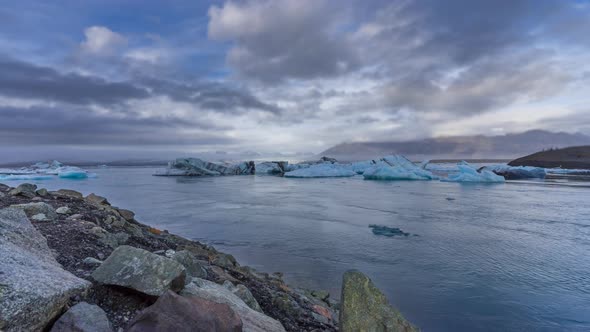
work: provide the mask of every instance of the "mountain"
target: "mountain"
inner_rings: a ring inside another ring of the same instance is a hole
[[[515,166],[533,166],[547,168],[554,168],[559,167],[567,169],[590,169],[590,146],[576,146],[560,149],[552,149],[539,152],[511,161],[508,165]]]
[[[561,132],[556,133],[542,130],[533,130],[522,133],[490,136],[479,135],[471,136],[456,136],[432,138],[410,141],[388,142],[365,142],[343,143],[323,151],[320,155],[328,156],[347,161],[370,159],[389,154],[402,154],[415,159],[513,159],[520,156],[552,148],[559,148],[580,145],[590,145],[590,137],[582,134],[572,134]]]

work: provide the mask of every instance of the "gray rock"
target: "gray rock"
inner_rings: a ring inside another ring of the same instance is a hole
[[[91,257],[86,257],[83,261],[84,264],[90,266],[98,266],[102,264],[103,263],[101,260]]]
[[[231,281],[226,281],[222,284],[225,287],[241,299],[251,308],[259,312],[263,312],[259,304],[250,291],[247,287],[242,284],[238,284],[236,287]]]
[[[211,261],[212,264],[222,267],[227,268],[232,268],[238,266],[238,264],[236,260],[232,255],[228,254],[221,253],[217,253],[213,258]]]
[[[70,208],[66,206],[61,206],[63,207],[60,207],[55,210],[57,214],[62,214],[64,215],[72,213]]]
[[[60,189],[54,192],[50,192],[53,194],[60,197],[65,197],[69,198],[82,199],[83,197],[82,193],[79,192],[74,190],[64,189]]]
[[[36,191],[36,193],[38,196],[45,197],[49,195],[49,193],[46,188],[41,188]]]
[[[133,221],[135,216],[134,212],[130,211],[131,210],[122,209],[118,209],[119,214],[127,221]]]
[[[77,296],[89,287],[90,283],[73,275],[62,268],[52,255],[45,238],[35,229],[21,209],[9,208],[0,210],[0,275],[0,331],[40,331],[59,314],[72,296]]]
[[[110,204],[106,198],[98,195],[96,195],[93,193],[92,193],[85,197],[85,199],[86,201],[92,203],[96,205],[110,205]]]
[[[193,282],[189,284],[179,293],[184,296],[194,296],[218,303],[224,303],[230,306],[240,317],[243,323],[243,330],[247,332],[255,332],[270,331],[274,332],[285,331],[281,323],[262,313],[252,309],[240,298],[225,287],[204,279],[192,278]]]
[[[36,214],[31,217],[31,220],[39,222],[42,222],[51,221],[45,214],[41,213],[37,214]]]
[[[129,239],[129,235],[123,232],[114,233],[110,233],[104,229],[100,227],[92,227],[89,232],[94,235],[98,237],[100,242],[114,249],[126,243]]]
[[[0,191],[0,198],[2,198],[6,196],[6,194],[5,193]]]
[[[36,192],[37,187],[36,185],[27,183],[23,183],[18,186],[10,191],[9,190],[9,195],[14,196],[22,196],[30,198],[32,198],[36,196],[35,190]]]
[[[192,277],[205,278],[207,277],[207,272],[205,268],[208,264],[206,262],[199,260],[192,254],[189,251],[183,250],[174,253],[171,258],[184,266],[187,272],[188,276]]]
[[[184,285],[186,274],[184,267],[176,261],[159,256],[145,250],[128,246],[119,246],[92,274],[93,279],[103,284],[120,286],[132,289],[145,294],[153,296],[159,296],[163,294],[168,290],[179,291]]]
[[[176,253],[175,250],[169,249],[165,251],[164,255],[168,258],[172,258],[172,256]]]
[[[328,291],[322,290],[312,290],[311,293],[312,296],[326,303],[330,295]]]
[[[22,209],[28,217],[33,217],[34,215],[43,214],[50,220],[53,220],[57,218],[57,214],[54,208],[50,205],[46,203],[42,202],[33,202],[35,203],[19,204],[10,206],[12,207]]]
[[[98,306],[84,302],[80,302],[72,307],[57,320],[50,331],[51,332],[112,332],[113,330],[112,326],[107,317],[105,312]]]
[[[132,235],[136,237],[143,238],[144,236],[142,229],[138,226],[134,224],[129,223],[125,223],[123,226],[123,229],[132,234]]]
[[[405,320],[397,310],[390,306],[386,298],[367,276],[360,272],[355,270],[350,270],[345,273],[343,277],[342,294],[340,314],[340,331],[344,332],[369,331],[419,331]]]

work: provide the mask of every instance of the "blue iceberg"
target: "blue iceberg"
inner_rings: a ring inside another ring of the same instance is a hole
[[[311,178],[334,177],[351,177],[357,175],[357,173],[351,169],[350,165],[340,164],[323,163],[321,164],[315,164],[305,168],[302,168],[291,171],[284,174],[285,177],[294,178]]]
[[[369,180],[435,180],[439,178],[431,172],[415,164],[402,155],[393,155],[391,156],[386,156],[372,166],[364,170],[363,175],[364,179]]]
[[[498,175],[491,171],[486,169],[482,169],[479,171],[474,167],[468,163],[463,161],[457,165],[459,172],[450,174],[447,178],[440,180],[446,182],[460,182],[483,183],[501,183],[505,182],[504,177]]]

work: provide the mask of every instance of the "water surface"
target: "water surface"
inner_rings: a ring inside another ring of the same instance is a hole
[[[246,176],[193,178],[153,177],[154,167],[114,167],[93,169],[98,178],[77,181],[56,179],[35,182],[48,189],[71,188],[87,194],[91,192],[108,197],[112,204],[135,211],[140,221],[177,234],[211,244],[223,251],[233,254],[242,263],[267,272],[282,271],[290,284],[329,291],[338,298],[342,272],[355,267],[368,275],[408,319],[425,331],[555,331],[590,330],[590,189],[585,182],[565,178],[545,181],[520,181],[501,184],[462,184],[433,181],[409,181],[387,182],[363,181],[361,177],[333,179],[291,179],[267,176]],[[386,237],[374,235],[369,227],[370,223],[393,227],[418,236]],[[18,182],[5,182],[14,186]]]

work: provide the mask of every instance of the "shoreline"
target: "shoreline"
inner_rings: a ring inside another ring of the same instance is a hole
[[[132,211],[112,206],[106,198],[92,194],[84,197],[81,193],[71,190],[48,191],[29,184],[21,184],[15,189],[0,183],[0,209],[15,207],[23,209],[34,228],[44,237],[57,262],[66,271],[90,284],[85,291],[69,299],[59,313],[81,302],[85,302],[96,305],[102,309],[115,331],[122,331],[142,313],[157,304],[158,297],[146,296],[132,287],[120,287],[98,282],[95,272],[120,251],[129,247],[145,252],[152,261],[158,256],[167,261],[179,261],[190,273],[185,281],[187,289],[191,278],[212,282],[214,286],[221,285],[238,293],[236,289],[241,287],[241,299],[271,321],[276,320],[288,331],[338,331],[340,323],[340,303],[330,298],[328,293],[323,291],[292,288],[283,281],[281,273],[270,274],[259,272],[249,267],[240,265],[233,256],[218,251],[213,247],[172,234],[137,221]],[[404,326],[414,328],[401,317]],[[57,318],[51,316],[50,325]]]

